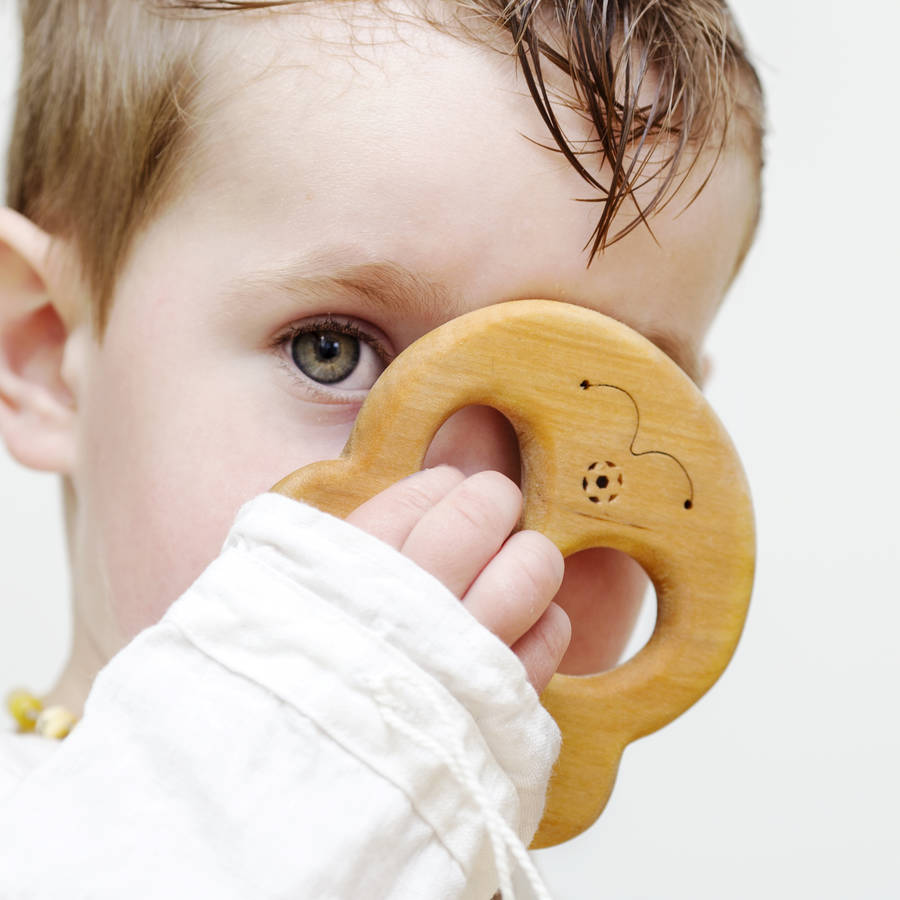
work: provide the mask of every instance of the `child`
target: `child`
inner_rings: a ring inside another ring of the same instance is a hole
[[[398,352],[424,333],[469,310],[516,298],[543,297],[592,307],[645,333],[697,378],[702,339],[752,239],[759,210],[761,104],[757,82],[720,0],[620,0],[611,4],[453,3],[154,3],[59,0],[23,3],[23,73],[9,165],[9,208],[0,218],[0,432],[15,459],[63,475],[72,570],[75,631],[70,661],[46,702],[82,718],[64,743],[9,735],[0,744],[0,896],[489,897],[499,884],[512,895],[515,865],[541,890],[523,852],[537,825],[559,738],[536,698],[555,669],[588,673],[612,664],[622,649],[646,583],[635,563],[609,551],[590,551],[565,563],[546,537],[513,532],[520,505],[517,446],[504,419],[487,408],[464,409],[441,430],[421,472],[374,498],[342,522],[265,490],[309,461],[338,456],[368,388]]]

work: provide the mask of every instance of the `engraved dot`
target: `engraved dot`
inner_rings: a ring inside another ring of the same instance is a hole
[[[688,499],[684,503],[684,508],[688,510],[692,509],[692,501]]]
[[[603,489],[607,488],[609,483],[608,476],[603,475],[596,478],[596,484],[598,488]]]

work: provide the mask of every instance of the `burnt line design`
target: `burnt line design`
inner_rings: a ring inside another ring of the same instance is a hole
[[[651,529],[647,526],[641,525],[631,522],[624,522],[620,520],[599,515],[592,513],[588,513],[577,511],[576,513],[579,517],[586,518],[596,521],[601,521],[610,523],[614,525],[622,525],[639,530],[650,531]]]
[[[607,383],[592,383],[585,379],[578,385],[584,390],[591,388],[608,388],[625,394],[631,402],[634,408],[636,419],[636,425],[628,449],[632,456],[638,457],[646,455],[659,455],[667,457],[676,463],[682,471],[689,485],[690,497],[684,501],[684,508],[688,510],[693,509],[694,495],[694,488],[692,480],[686,468],[677,457],[667,452],[658,450],[651,450],[636,452],[634,446],[640,427],[640,411],[637,403],[632,394],[622,387]]]

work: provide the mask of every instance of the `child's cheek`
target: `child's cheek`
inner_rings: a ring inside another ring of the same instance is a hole
[[[78,500],[80,593],[102,602],[112,614],[113,627],[123,643],[156,621],[217,555],[239,507],[298,467],[340,454],[358,410],[354,407],[329,412],[310,405],[297,415],[295,399],[286,402],[264,382],[212,377],[187,367],[151,372],[134,353],[131,365],[120,365],[121,357],[102,357],[91,373],[81,417],[82,437],[74,481]]]

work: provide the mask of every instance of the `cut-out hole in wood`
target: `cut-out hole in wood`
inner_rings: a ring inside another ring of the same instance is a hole
[[[566,575],[557,601],[569,615],[573,630],[572,640],[560,670],[563,674],[584,675],[610,670],[634,655],[647,641],[655,623],[656,599],[652,584],[641,566],[625,553],[607,548],[597,548],[574,554],[566,560]],[[641,636],[639,645],[634,645],[635,624],[643,621],[649,608],[651,618],[650,632]]]
[[[501,472],[521,487],[522,482],[521,461],[517,436],[511,424],[506,417],[492,407],[472,405],[459,410],[448,418],[434,436],[425,456],[425,468],[441,464],[453,465],[467,475],[490,469]]]

